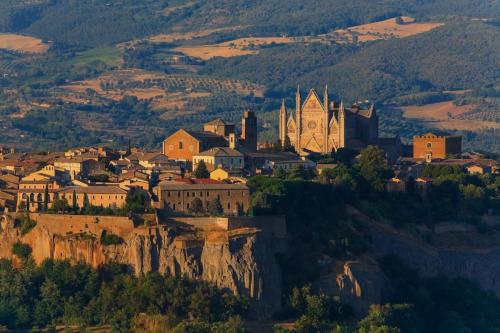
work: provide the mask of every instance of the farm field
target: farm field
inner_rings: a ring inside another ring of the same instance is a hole
[[[444,25],[441,23],[417,23],[413,18],[406,16],[398,18],[393,18],[381,21],[352,27],[345,29],[336,30],[334,33],[344,37],[348,37],[351,42],[355,40],[359,42],[366,42],[376,40],[395,38],[403,38],[426,32]],[[356,39],[353,38],[354,35]]]
[[[220,44],[208,45],[183,46],[175,48],[174,50],[185,54],[191,57],[199,58],[204,60],[208,60],[215,57],[232,57],[257,54],[258,52],[258,48],[272,44],[287,44],[296,42],[296,38],[284,37],[250,37],[248,38],[242,38],[225,42]]]
[[[257,54],[262,47],[272,44],[308,43],[313,42],[327,42],[344,43],[365,42],[379,40],[384,40],[394,38],[403,38],[426,32],[444,25],[441,23],[418,23],[411,17],[404,16],[399,18],[393,18],[377,22],[336,30],[330,33],[316,36],[286,37],[255,37],[241,38],[218,44],[206,45],[186,45],[175,48],[174,50],[183,53],[188,56],[206,60],[216,57],[222,57],[226,58],[240,56]],[[155,42],[168,42],[188,40],[200,37],[204,37],[216,32],[220,31],[220,29],[214,29],[210,30],[203,30],[196,32],[167,34],[150,37],[149,40]]]
[[[476,130],[488,128],[500,128],[500,123],[489,121],[462,119],[458,118],[473,111],[478,107],[475,105],[468,105],[458,106],[454,105],[452,101],[447,102],[435,103],[422,106],[406,106],[400,108],[405,118],[416,119],[424,123],[426,126],[446,130]]]
[[[0,34],[0,49],[4,49],[24,53],[43,53],[47,52],[49,48],[49,44],[43,43],[41,39],[36,38],[28,36],[13,34]]]
[[[80,53],[73,59],[71,63],[75,65],[87,65],[93,63],[91,62],[99,61],[111,66],[118,65],[122,63],[122,57],[120,49],[113,47],[102,47],[98,48],[92,49]]]

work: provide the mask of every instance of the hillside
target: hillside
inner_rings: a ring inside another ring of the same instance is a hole
[[[88,144],[125,142],[130,138],[139,145],[155,146],[178,126],[195,127],[202,121],[222,116],[236,122],[243,108],[251,108],[261,113],[263,140],[275,140],[276,134],[273,112],[278,108],[282,97],[293,103],[293,94],[298,83],[305,89],[322,87],[327,83],[334,97],[348,102],[370,99],[381,105],[418,100],[425,93],[437,95],[440,102],[452,100],[442,91],[497,87],[499,80],[499,26],[492,20],[500,16],[493,1],[392,1],[376,2],[370,1],[322,0],[306,5],[303,0],[241,1],[149,1],[115,0],[106,2],[25,0],[20,2],[9,0],[1,3],[0,31],[4,31],[4,42],[0,41],[0,86],[6,89],[0,92],[0,123],[6,130],[0,136],[4,142],[23,148],[34,144],[29,138],[36,137],[42,148],[61,147],[78,142],[70,134],[75,130]],[[488,149],[494,150],[496,133],[482,132],[483,122],[496,122],[497,103],[488,96],[455,102],[474,110],[460,117],[478,122],[471,131],[465,132],[467,138],[484,136]],[[426,121],[417,124],[423,117],[406,118],[384,112],[384,135],[393,134],[397,127],[404,128],[399,134],[408,139],[419,128],[426,130],[434,125]],[[101,89],[102,76],[119,77],[122,70],[147,71],[156,77],[183,78],[164,80],[160,83],[140,83],[125,79],[124,86]],[[140,105],[131,112],[121,100],[129,95],[135,97]],[[35,119],[44,119],[44,125],[30,123]],[[30,50],[47,51],[43,53],[25,53]],[[102,126],[88,126],[96,121]],[[140,133],[147,130],[147,139]]]

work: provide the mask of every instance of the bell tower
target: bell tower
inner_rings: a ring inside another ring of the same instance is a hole
[[[243,146],[249,151],[257,151],[257,119],[253,111],[245,111],[242,120],[242,132],[241,137],[243,140]]]

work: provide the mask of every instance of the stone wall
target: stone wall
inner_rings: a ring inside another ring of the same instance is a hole
[[[207,231],[217,230],[218,229],[228,231],[243,228],[257,228],[267,233],[270,233],[279,238],[286,238],[286,221],[285,216],[259,216],[257,217],[170,217],[161,221],[167,225],[180,226],[187,226]]]
[[[117,235],[121,237],[127,237],[134,229],[134,224],[131,218],[119,216],[97,216],[77,215],[55,214],[37,214],[30,214],[30,218],[36,221],[40,227],[46,226],[53,234],[65,235],[72,232],[74,234],[86,232],[97,235],[101,234],[103,230]]]

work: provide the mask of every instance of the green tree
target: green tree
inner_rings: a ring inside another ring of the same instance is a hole
[[[208,212],[211,216],[219,216],[223,215],[223,208],[219,198],[216,198],[209,202],[209,203],[207,208]]]
[[[73,212],[77,212],[79,209],[77,201],[77,197],[76,190],[73,190],[72,199],[72,208]]]
[[[34,314],[34,323],[43,327],[47,326],[49,324],[57,324],[57,320],[59,319],[63,312],[62,300],[59,287],[55,282],[47,278],[43,283],[40,289],[40,299],[35,303]]]
[[[127,194],[125,207],[126,211],[138,214],[144,213],[146,210],[147,197],[147,193],[141,188],[136,187],[132,187]]]
[[[417,318],[412,305],[406,304],[387,304],[385,305],[372,305],[367,316],[359,322],[357,333],[375,333],[373,332],[388,333],[413,332],[418,332],[418,328],[420,324]]]
[[[210,176],[210,174],[204,161],[202,159],[198,164],[196,169],[194,173],[194,176],[199,179],[203,179],[211,177]]]
[[[62,199],[57,198],[55,199],[54,199],[50,210],[53,212],[60,213],[58,212],[63,212],[63,213],[67,211],[69,206],[67,201],[66,198],[62,198]]]
[[[356,157],[357,153],[355,150],[348,148],[339,148],[335,153],[335,158],[338,163],[341,163],[345,165],[350,166],[354,158]]]
[[[44,204],[43,209],[44,211],[48,211],[49,199],[49,192],[47,184],[45,187],[44,194]]]
[[[25,260],[28,259],[32,252],[32,251],[31,247],[27,244],[22,243],[19,241],[18,241],[13,245],[12,249],[12,253],[18,257]]]
[[[204,211],[203,202],[198,198],[194,198],[191,203],[189,210],[191,213],[196,214],[202,214]]]
[[[379,191],[383,191],[384,187],[384,179],[389,178],[391,174],[391,170],[388,166],[387,161],[385,157],[385,152],[379,147],[371,145],[361,151],[359,162],[358,166],[360,174],[371,186],[374,190]]]

